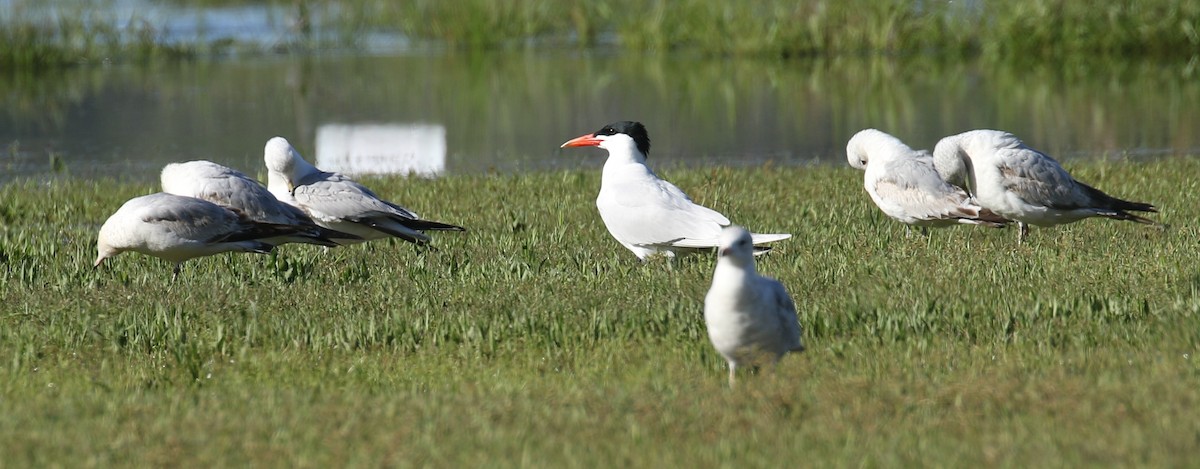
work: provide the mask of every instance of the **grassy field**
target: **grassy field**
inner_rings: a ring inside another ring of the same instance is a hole
[[[861,189],[861,173],[845,167],[661,170],[698,200],[757,230],[795,234],[758,262],[761,272],[780,278],[795,296],[809,351],[785,358],[776,372],[745,378],[736,392],[726,389],[724,363],[706,340],[701,303],[715,262],[709,255],[640,264],[608,236],[593,206],[599,172],[557,172],[512,176],[454,176],[436,180],[369,180],[379,192],[431,218],[467,225],[471,232],[435,235],[436,249],[421,250],[395,241],[324,251],[306,246],[284,246],[271,256],[231,254],[190,261],[174,285],[165,261],[128,253],[93,271],[97,226],[126,199],[155,189],[135,184],[70,180],[0,185],[0,452],[13,467],[104,465],[415,466],[746,466],[1191,465],[1200,447],[1200,266],[1198,204],[1200,159],[1182,157],[1146,163],[1081,162],[1068,165],[1078,178],[1118,195],[1159,204],[1167,230],[1097,219],[1035,232],[1026,246],[1015,245],[1015,231],[962,227],[913,236],[878,212]]]

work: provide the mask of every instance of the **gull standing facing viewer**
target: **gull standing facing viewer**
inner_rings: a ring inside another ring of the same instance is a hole
[[[774,279],[759,275],[756,271],[751,234],[741,227],[731,226],[723,230],[711,287],[705,298],[704,309],[705,320],[710,339],[715,348],[728,362],[730,387],[734,386],[736,369],[740,367],[757,367],[766,363],[777,363],[787,352],[802,352],[804,348],[794,303],[782,283]]]

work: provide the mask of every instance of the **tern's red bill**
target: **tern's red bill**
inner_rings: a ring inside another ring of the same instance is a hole
[[[594,134],[586,134],[570,140],[562,144],[560,148],[592,146],[599,146],[602,140],[598,138],[596,138]]]

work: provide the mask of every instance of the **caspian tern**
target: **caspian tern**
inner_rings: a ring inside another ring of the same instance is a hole
[[[1028,225],[1047,226],[1069,223],[1090,217],[1103,217],[1152,225],[1159,225],[1155,221],[1132,214],[1127,211],[1158,212],[1151,204],[1118,199],[1075,179],[1052,158],[1026,145],[1013,134],[995,130],[975,130],[944,138],[935,146],[934,163],[938,172],[950,182],[958,181],[970,190],[981,205],[1004,217],[1017,221],[1019,225],[1018,243],[1023,242],[1028,233]]]
[[[175,262],[172,281],[178,276],[183,262],[189,259],[232,251],[266,253],[272,251],[273,245],[261,240],[301,233],[316,234],[307,228],[300,226],[257,222],[242,214],[201,199],[162,193],[157,193],[131,199],[122,205],[101,227],[97,241],[98,256],[93,267],[98,267],[105,259],[129,250]]]
[[[755,367],[767,363],[777,363],[787,352],[800,352],[804,350],[794,302],[779,281],[758,274],[755,266],[751,234],[741,227],[731,226],[724,229],[720,237],[720,247],[711,287],[705,298],[704,309],[705,320],[710,339],[715,348],[728,362],[730,387],[734,386],[736,369],[742,367]]]
[[[611,235],[643,261],[649,256],[658,253],[673,258],[676,254],[716,248],[722,228],[732,223],[720,213],[695,203],[678,187],[658,177],[646,164],[650,141],[645,128],[641,123],[624,121],[606,125],[598,131],[564,142],[561,148],[595,146],[609,151],[603,170],[601,186],[596,202],[600,215]],[[791,234],[752,234],[755,245],[791,238]],[[764,252],[770,248],[760,247],[755,251]]]
[[[291,236],[262,240],[275,245],[294,242],[320,245],[330,247],[339,245],[335,240],[362,240],[357,236],[340,232],[319,226],[299,208],[281,202],[261,184],[238,171],[209,161],[198,160],[181,163],[172,163],[165,166],[160,175],[162,189],[165,193],[202,199],[226,208],[234,209],[259,222],[290,225],[305,226],[314,232],[319,233],[319,237],[301,236]]]
[[[285,138],[275,137],[266,142],[264,158],[268,171],[268,190],[278,199],[303,210],[318,224],[329,229],[352,234],[366,240],[394,237],[418,244],[426,244],[431,238],[422,231],[466,231],[463,227],[422,219],[410,210],[381,199],[366,187],[342,174],[321,171],[304,160]],[[361,241],[336,240],[343,244]]]
[[[980,206],[963,188],[948,183],[935,171],[932,155],[914,150],[895,137],[875,129],[866,129],[855,134],[847,143],[847,158],[851,166],[864,171],[864,188],[876,205],[888,216],[903,223],[920,227],[923,233],[926,227],[944,227],[963,223],[1002,227],[1010,221]]]

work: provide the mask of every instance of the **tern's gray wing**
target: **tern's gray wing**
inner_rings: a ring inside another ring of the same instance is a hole
[[[667,181],[656,179],[651,185],[642,182],[623,184],[615,188],[615,206],[602,207],[602,216],[612,231],[625,234],[619,237],[635,244],[658,244],[682,247],[714,247],[723,227],[730,224],[729,220],[718,212],[694,203],[682,190]]]

